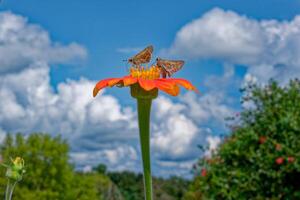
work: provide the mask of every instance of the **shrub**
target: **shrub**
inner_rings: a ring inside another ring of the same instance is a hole
[[[285,87],[279,86],[276,82],[272,81],[265,87],[260,87],[253,85],[248,86],[243,89],[244,95],[242,100],[253,108],[243,110],[235,127],[230,136],[225,139],[211,158],[204,158],[200,160],[197,166],[199,173],[205,171],[202,175],[196,176],[189,190],[185,195],[185,199],[254,199],[300,199],[300,95],[300,84],[298,80],[293,80]]]

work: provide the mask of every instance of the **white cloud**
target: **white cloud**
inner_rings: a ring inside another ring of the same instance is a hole
[[[229,65],[225,65],[224,72],[222,76],[212,75],[206,77],[203,81],[203,85],[207,87],[208,91],[200,95],[190,92],[186,93],[180,97],[180,101],[186,105],[185,109],[185,113],[196,121],[198,121],[198,124],[215,124],[219,127],[224,127],[224,118],[230,116],[234,111],[234,105],[238,102],[234,99],[227,93],[233,88],[237,88],[240,83],[240,80],[234,77],[235,74],[233,66]]]
[[[126,124],[126,128],[123,129],[123,133],[111,133],[122,135],[131,129],[136,128],[132,121],[133,115],[132,110],[128,108],[125,109],[121,107],[117,99],[109,95],[100,94],[98,98],[93,98],[91,92],[94,86],[95,82],[84,79],[83,78],[78,81],[74,81],[70,80],[65,83],[59,83],[56,94],[50,85],[49,68],[40,66],[39,68],[28,68],[17,74],[13,74],[3,75],[0,80],[1,87],[0,90],[0,124],[7,130],[15,132],[21,131],[21,132],[44,131],[52,133],[62,133],[64,136],[73,140],[79,138],[83,133],[88,134],[98,134],[106,129],[107,132],[102,134],[101,137],[105,138],[105,135],[110,138],[109,131],[118,130],[120,124]],[[120,138],[130,137],[130,133],[129,135]],[[95,141],[100,136],[96,136]]]
[[[53,135],[60,134],[69,141],[73,153],[80,151],[87,152],[91,157],[99,154],[98,151],[107,159],[107,162],[113,166],[121,163],[123,158],[128,158],[128,163],[136,158],[134,147],[137,140],[137,128],[135,112],[129,107],[122,107],[117,99],[110,95],[104,95],[105,91],[100,93],[97,98],[92,98],[92,92],[95,82],[82,78],[78,81],[71,80],[61,83],[59,83],[56,90],[50,85],[49,65],[52,63],[65,63],[74,60],[79,60],[86,57],[87,52],[83,47],[75,43],[68,45],[64,45],[51,41],[47,31],[46,31],[39,26],[28,23],[24,17],[8,12],[2,12],[0,15],[0,51],[1,55],[0,62],[0,133],[1,139],[5,132],[21,132],[25,134],[33,132],[47,132]],[[134,145],[124,148],[119,148],[120,144],[125,145],[130,142]],[[94,163],[100,161],[94,158]],[[130,164],[121,166],[125,167]]]
[[[215,8],[197,19],[185,25],[179,30],[173,43],[170,48],[165,51],[169,54],[177,54],[191,58],[201,58],[218,59],[227,63],[238,64],[242,64],[248,66],[248,73],[257,77],[260,82],[265,82],[271,78],[278,80],[283,83],[287,83],[288,79],[300,76],[300,16],[296,16],[290,21],[264,20],[260,20],[252,19],[246,16],[240,15],[232,11],[225,11],[219,8]]]
[[[210,157],[214,150],[216,150],[218,146],[221,142],[221,138],[217,136],[208,136],[206,139],[206,140],[208,143],[208,149],[205,153],[205,157],[206,156]]]
[[[85,166],[94,166],[100,163],[103,163],[109,166],[109,170],[115,170],[119,171],[128,170],[136,171],[139,170],[140,172],[141,165],[140,167],[139,157],[135,148],[129,145],[123,144],[119,144],[119,145],[111,147],[107,149],[105,149],[89,152],[83,152],[85,151],[71,153],[71,157],[74,162],[79,166],[80,166],[85,169]]]
[[[192,175],[191,170],[193,166],[197,161],[197,159],[192,159],[194,160],[180,161],[157,161],[157,165],[154,167],[159,169],[159,176],[161,176],[163,177],[167,175],[177,176],[181,176],[187,178],[192,178],[193,174]]]
[[[75,59],[78,60],[86,57],[87,53],[85,48],[76,43],[72,43],[66,46],[52,41],[50,40],[48,32],[38,25],[28,23],[27,19],[21,16],[8,12],[0,12],[0,19],[0,73],[3,73],[19,71],[29,66],[38,62],[51,63],[63,63],[70,62]]]
[[[192,163],[195,163],[195,159],[201,157],[201,152],[196,145],[206,145],[210,146],[210,151],[203,154],[206,155],[215,148],[217,144],[222,140],[218,137],[211,134],[218,134],[226,132],[225,118],[232,115],[235,112],[233,106],[239,101],[228,96],[228,88],[237,87],[241,81],[234,78],[234,68],[230,65],[225,67],[223,76],[209,76],[203,81],[210,90],[200,95],[190,92],[188,92],[178,97],[179,102],[174,102],[169,98],[162,96],[155,100],[153,106],[153,115],[152,136],[151,140],[153,147],[153,151],[154,155],[157,160],[156,164],[161,167],[159,171],[162,172],[175,174],[179,173],[188,177],[191,169]]]
[[[154,108],[154,113],[156,113],[156,116],[159,116],[156,121],[156,125],[153,135],[151,139],[151,143],[156,153],[160,157],[172,159],[176,158],[189,157],[191,152],[190,153],[191,146],[195,147],[194,143],[196,138],[199,131],[195,123],[177,108],[181,106],[175,104],[168,99],[164,97],[160,97],[155,101]],[[166,109],[163,108],[165,105]]]
[[[3,142],[5,138],[7,133],[0,127],[0,143],[2,143]],[[0,159],[1,161],[1,157]]]
[[[259,24],[254,20],[249,19],[245,16],[241,16],[231,11],[224,11],[218,8],[216,8],[208,12],[198,19],[195,20],[182,27],[177,34],[169,53],[174,54],[178,54],[194,58],[219,58],[229,60],[236,60],[240,62],[252,62],[254,58],[260,55],[264,49],[264,42],[262,33],[261,33]]]
[[[54,91],[50,84],[49,67],[45,66],[36,66],[33,68],[29,68],[17,73],[12,73],[0,76],[0,136],[4,135],[4,130],[13,133],[20,132],[26,134],[34,132],[46,132],[53,135],[60,134],[70,142],[73,159],[78,166],[93,166],[101,162],[107,164],[111,170],[116,170],[133,169],[141,163],[136,164],[137,154],[135,149],[137,145],[138,137],[136,115],[130,107],[123,107],[116,98],[110,95],[106,95],[104,90],[95,98],[92,97],[92,92],[95,82],[82,78],[78,81],[69,80],[66,82],[58,84],[57,91]]]
[[[226,94],[221,92],[222,91],[218,91],[213,92],[208,92],[202,96],[198,98],[195,94],[191,93],[187,93],[181,97],[181,100],[185,102],[187,106],[187,109],[189,114],[192,118],[201,122],[202,123],[208,122],[212,120],[219,124],[219,125],[223,124],[224,120],[224,118],[230,116],[228,115],[232,114],[233,110],[228,104],[230,102],[226,102]]]
[[[185,161],[192,160],[201,154],[197,146],[199,144],[203,145],[206,143],[205,138],[210,136],[212,129],[218,131],[225,131],[225,123],[224,118],[232,115],[233,111],[226,100],[226,94],[216,90],[200,96],[190,92],[188,92],[179,97],[179,103],[172,102],[168,97],[161,96],[154,101],[153,110],[153,119],[154,123],[152,127],[153,133],[151,140],[154,150],[153,150],[157,158],[161,160],[176,160],[180,163],[178,160]]]
[[[84,166],[82,170],[84,173],[88,173],[92,171],[92,166],[88,165]]]

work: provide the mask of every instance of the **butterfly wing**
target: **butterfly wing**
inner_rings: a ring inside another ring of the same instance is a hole
[[[153,51],[153,46],[151,45],[147,47],[143,50],[128,60],[130,61],[128,62],[132,62],[132,63],[137,65],[150,62]]]
[[[157,61],[157,65],[163,68],[163,70],[169,77],[173,74],[178,71],[183,67],[184,63],[184,61],[180,60],[170,60],[162,59],[158,59]]]

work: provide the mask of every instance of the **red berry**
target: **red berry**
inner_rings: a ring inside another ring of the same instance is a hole
[[[281,165],[284,161],[285,160],[281,157],[279,157],[276,159],[276,163],[279,165]]]
[[[205,177],[207,174],[207,170],[206,169],[202,169],[201,172],[201,176]]]
[[[289,163],[291,163],[295,161],[295,158],[291,156],[289,157],[287,158],[289,159],[287,159]]]
[[[261,136],[259,139],[259,143],[262,144],[266,142],[267,138],[265,136]]]
[[[279,151],[283,148],[282,147],[280,144],[276,144],[275,147],[276,150]]]

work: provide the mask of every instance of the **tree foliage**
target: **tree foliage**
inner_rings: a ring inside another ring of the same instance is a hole
[[[115,190],[117,195],[118,190],[107,176],[95,173],[85,174],[75,172],[72,166],[69,162],[69,147],[66,141],[62,140],[61,137],[55,137],[53,138],[46,134],[35,133],[25,138],[22,134],[17,134],[14,138],[12,135],[8,134],[0,149],[3,161],[8,161],[12,157],[20,156],[24,158],[25,162],[26,172],[23,177],[23,180],[18,184],[14,193],[14,200],[31,200],[35,199],[40,200],[107,200],[122,200],[122,197],[117,197],[110,192]],[[0,173],[4,175],[0,178],[1,190],[3,197],[4,195],[6,180],[4,177],[5,171],[3,167]]]
[[[199,161],[197,169],[199,173],[195,178],[189,192],[186,194],[185,199],[246,199],[270,199],[274,200],[285,199],[300,199],[300,95],[300,85],[298,79],[290,82],[288,86],[284,87],[279,86],[276,82],[272,81],[265,87],[260,87],[253,85],[243,88],[244,96],[243,101],[252,107],[242,112],[234,129],[229,137],[225,139],[211,158],[204,158]]]
[[[139,200],[144,199],[143,178],[142,174],[136,174],[132,172],[125,171],[123,172],[112,172],[106,173],[111,179],[118,187],[120,191],[126,200]],[[189,181],[179,177],[171,177],[167,179],[153,177],[153,193],[154,199],[161,200],[159,199],[168,200],[178,200],[182,198],[187,189],[190,182]]]

